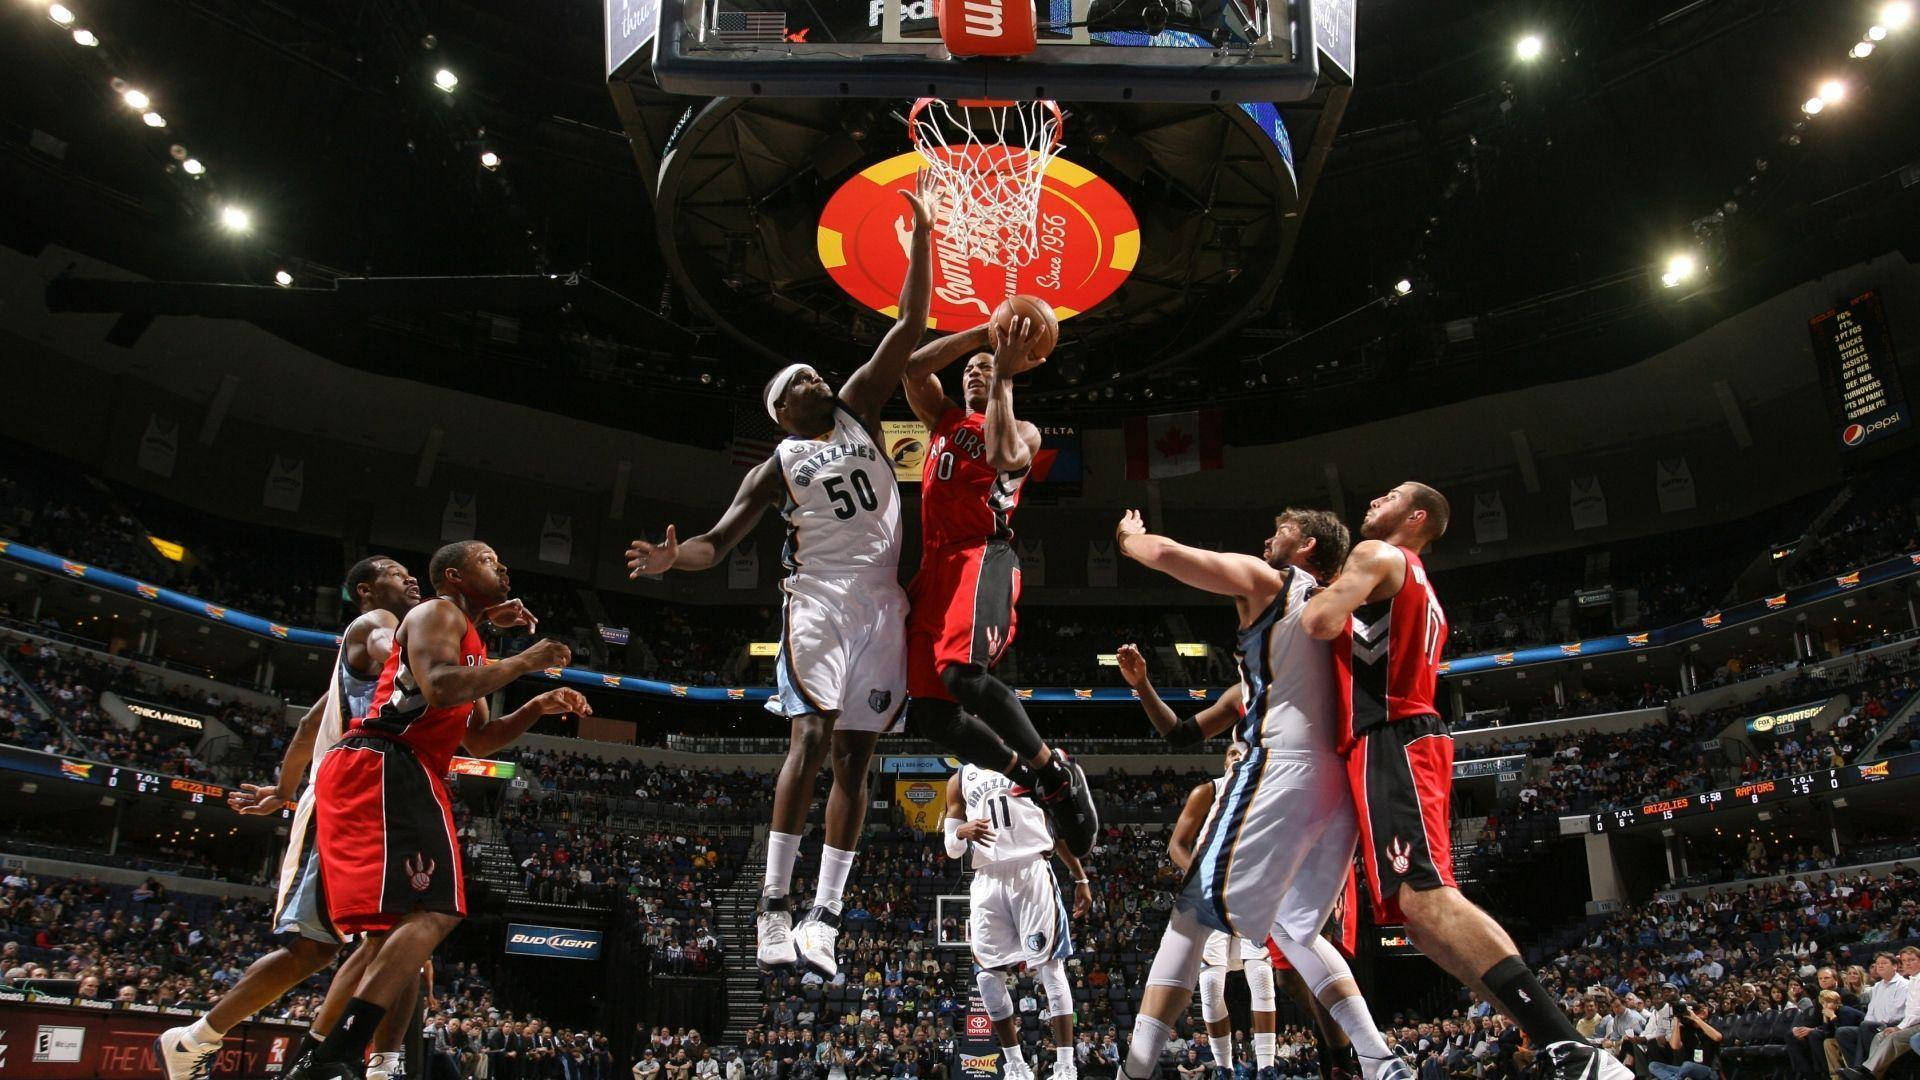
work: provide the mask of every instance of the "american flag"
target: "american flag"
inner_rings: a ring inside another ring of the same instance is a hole
[[[754,405],[736,404],[733,410],[733,429],[728,451],[731,462],[735,467],[750,468],[759,464],[771,456],[778,442],[786,436],[763,411]]]
[[[713,27],[722,41],[744,43],[779,43],[786,39],[787,24],[785,11],[758,12],[754,11],[721,11],[715,13]]]

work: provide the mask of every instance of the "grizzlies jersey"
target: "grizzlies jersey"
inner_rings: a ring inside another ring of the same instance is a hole
[[[1011,794],[1012,782],[1003,774],[981,769],[969,764],[962,767],[961,784],[968,820],[987,819],[995,832],[993,842],[972,842],[970,864],[976,868],[992,864],[1002,864],[1047,858],[1055,846],[1055,840],[1044,812],[1025,794]]]
[[[822,439],[786,438],[775,451],[787,495],[782,511],[787,529],[782,562],[789,574],[840,574],[897,569],[900,528],[899,494],[891,463],[863,424],[843,406],[835,404],[833,429]]]

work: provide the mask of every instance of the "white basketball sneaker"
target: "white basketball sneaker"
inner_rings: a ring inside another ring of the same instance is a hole
[[[155,1040],[155,1053],[168,1080],[210,1080],[221,1042],[195,1043],[188,1037],[189,1027],[183,1026],[168,1029]]]
[[[800,962],[830,981],[837,972],[836,946],[841,924],[841,915],[822,906],[816,906],[793,931],[793,940]]]
[[[788,899],[784,897],[764,897],[757,920],[757,964],[763,972],[793,966],[798,960]]]

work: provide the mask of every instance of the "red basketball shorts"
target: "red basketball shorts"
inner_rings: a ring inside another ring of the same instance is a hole
[[[317,838],[323,891],[330,919],[343,935],[389,931],[401,917],[419,909],[465,916],[466,902],[462,865],[450,800],[442,779],[429,771],[409,746],[396,740],[361,734],[345,738],[325,756],[317,781]]]
[[[996,664],[1014,638],[1020,582],[1019,558],[1009,543],[994,541],[980,546],[943,548],[924,553],[922,563],[908,590],[911,607],[907,622],[908,695],[952,701],[953,696],[939,677],[942,670],[956,664],[972,664],[988,670]]]
[[[1404,923],[1397,896],[1402,885],[1421,890],[1457,886],[1451,862],[1451,798],[1454,743],[1445,721],[1430,715],[1397,720],[1365,731],[1348,753],[1347,764],[1360,831],[1359,854],[1371,894],[1376,923]]]

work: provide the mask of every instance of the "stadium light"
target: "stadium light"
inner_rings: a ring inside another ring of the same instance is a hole
[[[1873,42],[1863,40],[1852,47],[1850,54],[1854,59],[1865,59],[1873,53],[1875,46]]]
[[[459,80],[457,76],[447,68],[441,68],[434,74],[434,85],[442,91],[450,93],[457,87]]]
[[[1837,104],[1845,99],[1847,92],[1847,84],[1840,79],[1828,79],[1820,84],[1817,95],[1827,104]]]
[[[1661,276],[1661,284],[1667,288],[1674,288],[1692,278],[1697,270],[1697,262],[1691,254],[1679,251],[1668,258],[1665,272]]]
[[[84,47],[97,47],[101,41],[92,31],[82,28],[73,30],[73,40],[78,44]]]
[[[182,169],[190,176],[199,177],[206,172],[205,166],[196,158],[188,157],[182,163]]]
[[[232,205],[227,205],[220,210],[220,222],[228,230],[234,232],[245,232],[252,229],[252,220],[250,212],[244,208]]]
[[[1544,39],[1539,35],[1530,33],[1519,38],[1515,46],[1516,56],[1522,61],[1530,62],[1539,58],[1544,53]]]
[[[486,150],[480,156],[480,162],[484,167],[490,171],[498,169],[501,163],[501,159],[498,154],[490,150]]]
[[[281,287],[290,287],[294,280],[292,275],[286,269],[277,269],[274,275],[274,283]]]
[[[1802,106],[1804,113],[1809,116],[1816,115],[1824,109],[1826,103],[1822,97],[1815,96],[1808,99]]]
[[[1878,42],[1885,39],[1888,33],[1887,26],[1877,24],[1870,27],[1867,32],[1866,36],[1869,41]]]
[[[147,111],[142,116],[142,120],[147,126],[155,128],[161,128],[165,127],[167,122],[161,114],[153,111]]]
[[[126,105],[137,111],[146,111],[151,103],[149,96],[141,90],[133,88],[127,88],[122,93],[122,98]]]
[[[49,6],[48,15],[51,20],[61,26],[71,26],[77,18],[72,11],[62,4],[55,3]]]
[[[1394,291],[1396,295],[1404,297],[1408,295],[1412,292],[1414,287],[1412,283],[1409,279],[1404,278],[1397,281],[1394,286]]]
[[[1880,22],[1891,30],[1902,30],[1911,22],[1913,15],[1913,6],[1910,0],[1893,0],[1883,7],[1880,16]]]

